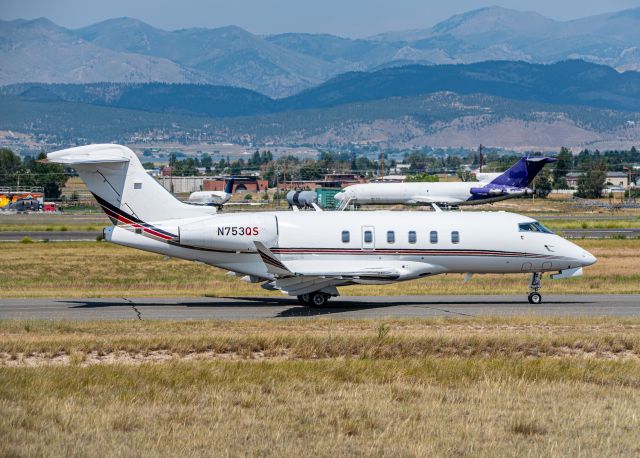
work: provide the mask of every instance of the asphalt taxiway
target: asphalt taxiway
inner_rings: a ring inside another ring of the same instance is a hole
[[[539,305],[529,305],[524,294],[515,296],[400,296],[345,297],[332,299],[326,307],[311,307],[299,305],[293,297],[207,297],[177,298],[101,298],[6,299],[0,300],[0,319],[94,320],[113,319],[137,320],[158,319],[176,320],[199,319],[268,319],[327,316],[356,319],[390,317],[403,318],[498,316],[534,315],[557,316],[599,316],[640,317],[640,295],[553,295],[543,296],[544,302]]]
[[[64,241],[68,242],[77,241],[96,241],[97,237],[103,233],[100,231],[0,231],[0,242],[15,242],[20,241],[27,237],[33,241],[49,241],[53,242]]]

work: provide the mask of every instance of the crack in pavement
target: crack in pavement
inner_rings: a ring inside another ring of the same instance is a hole
[[[417,308],[421,308],[439,311],[451,314],[465,316],[471,317],[475,317],[476,315],[466,313],[462,312],[458,312],[450,310],[433,307],[422,305],[410,305],[410,307]]]
[[[136,313],[138,320],[142,320],[141,313],[138,309],[134,302],[127,298],[123,298],[123,300],[127,301],[131,306],[134,312]]]

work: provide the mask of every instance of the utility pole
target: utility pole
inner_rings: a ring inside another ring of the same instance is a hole
[[[631,167],[623,166],[623,170],[626,170],[627,172],[627,176],[628,181],[627,183],[628,197],[629,201],[631,198],[631,185],[632,181],[631,174]]]
[[[286,168],[287,162],[285,157],[283,169],[283,175],[284,191],[288,190],[287,189],[286,176]]]
[[[383,180],[384,176],[384,171],[385,173],[384,166],[384,152],[381,152],[380,157],[380,180]]]
[[[479,173],[482,173],[483,161],[483,146],[484,145],[480,144],[478,149],[479,153]]]

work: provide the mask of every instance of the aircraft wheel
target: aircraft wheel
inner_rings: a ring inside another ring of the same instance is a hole
[[[328,301],[329,297],[329,295],[325,293],[320,292],[316,292],[311,294],[311,301],[312,305],[320,307],[326,305]]]
[[[529,303],[534,304],[540,304],[542,302],[542,298],[540,294],[538,293],[531,293],[530,295],[529,293],[528,299]]]
[[[297,296],[297,298],[300,304],[305,305],[310,305],[311,303],[311,299],[310,294],[305,294]]]

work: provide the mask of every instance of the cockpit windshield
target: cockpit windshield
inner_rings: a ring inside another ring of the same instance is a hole
[[[542,224],[536,221],[537,222],[519,223],[519,232],[537,232],[544,233],[553,234],[553,232]]]

